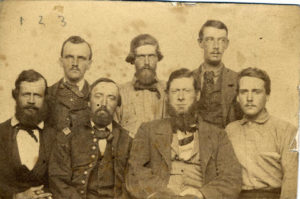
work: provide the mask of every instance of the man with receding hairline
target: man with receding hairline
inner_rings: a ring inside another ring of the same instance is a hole
[[[89,42],[88,44],[85,40],[78,36],[72,36],[63,42],[61,53],[61,57],[59,58],[59,62],[64,72],[64,77],[59,81],[53,85],[49,89],[49,95],[48,102],[50,109],[50,124],[54,126],[58,131],[63,131],[66,135],[70,133],[73,128],[80,125],[88,120],[88,110],[87,106],[88,100],[89,84],[84,78],[85,73],[90,67],[92,60],[92,52]]]
[[[228,34],[228,30],[226,26],[223,22],[216,20],[209,20],[200,28],[198,41],[200,48],[203,49],[204,55],[204,62],[198,68],[193,71],[195,79],[196,79],[201,90],[201,98],[197,107],[200,114],[204,120],[221,128],[225,128],[228,123],[235,120],[239,117],[239,110],[235,103],[236,89],[236,83],[237,73],[226,67],[222,61],[222,58],[224,53],[228,47],[229,43]]]
[[[122,105],[117,113],[117,117],[121,125],[130,132],[130,136],[134,137],[141,123],[162,118],[164,114],[164,96],[165,82],[158,80],[156,73],[157,64],[163,57],[162,53],[161,53],[158,41],[151,35],[147,34],[140,34],[131,41],[130,47],[130,51],[126,59],[127,62],[135,66],[135,73],[132,81],[126,83],[120,86],[120,90],[122,98]]]

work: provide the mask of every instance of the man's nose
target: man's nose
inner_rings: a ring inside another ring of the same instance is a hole
[[[247,101],[253,101],[253,96],[252,92],[249,92],[247,95]]]
[[[218,49],[219,47],[219,42],[216,40],[214,40],[213,43],[213,48]]]
[[[35,104],[35,98],[33,94],[31,95],[30,95],[28,100],[28,104]]]
[[[103,97],[100,102],[100,105],[103,106],[107,106],[107,98]]]
[[[74,58],[72,64],[74,66],[78,66],[78,62],[79,62],[78,58]]]
[[[145,58],[145,65],[149,65],[149,56],[146,55]]]
[[[178,99],[179,101],[183,101],[185,99],[184,96],[184,92],[183,91],[179,91],[178,94]]]

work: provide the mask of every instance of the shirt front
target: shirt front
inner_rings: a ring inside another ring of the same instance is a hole
[[[107,140],[105,139],[99,139],[98,142],[99,149],[101,156],[103,156],[106,148],[107,142]],[[111,123],[105,127],[108,129],[111,133],[112,131],[112,123]],[[94,123],[95,122],[91,121],[91,124],[94,129],[94,127],[96,128]],[[98,130],[105,130],[105,128],[98,128]]]
[[[37,162],[39,156],[40,142],[40,138],[39,131],[36,129],[33,130],[33,133],[37,139],[37,142],[29,133],[22,129],[19,129],[17,133],[16,138],[18,149],[20,160],[22,165],[24,165],[30,170],[32,170]],[[11,126],[15,126],[19,124],[19,122],[15,116],[11,119]],[[40,122],[38,125],[39,128],[42,129],[44,128],[44,122]]]
[[[296,143],[295,140],[296,128],[290,124],[269,115],[267,111],[263,111],[256,120],[252,121],[245,118],[241,120],[230,123],[226,128],[229,138],[233,145],[234,150],[238,159],[242,166],[242,173],[243,181],[242,190],[252,190],[257,189],[268,190],[282,187],[281,198],[295,198],[297,179],[297,154],[291,150]]]

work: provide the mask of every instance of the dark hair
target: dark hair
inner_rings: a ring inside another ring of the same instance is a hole
[[[243,77],[253,77],[258,78],[264,81],[264,85],[265,89],[267,95],[269,95],[271,91],[271,81],[269,75],[263,70],[256,68],[248,67],[250,68],[243,69],[240,73],[239,71],[237,82],[237,91],[239,91],[239,87],[240,79]]]
[[[119,91],[118,102],[118,106],[121,106],[121,100],[122,102],[120,94],[120,90],[116,82],[111,79],[107,78],[100,78],[98,79],[94,82],[91,84],[89,94],[89,98],[91,97],[91,93],[94,87],[100,83],[103,82],[109,82],[115,84]]]
[[[225,29],[226,31],[227,36],[228,34],[228,30],[226,26],[223,22],[216,20],[207,20],[202,26],[199,32],[198,39],[201,42],[203,39],[203,33],[205,28],[208,27],[213,27],[219,29]]]
[[[21,83],[25,81],[28,82],[35,82],[41,79],[43,79],[45,84],[45,96],[47,93],[47,82],[45,78],[39,73],[34,70],[30,69],[31,70],[25,70],[21,72],[15,82],[15,87],[12,91],[12,95],[15,100],[16,100],[19,94],[20,88]]]
[[[193,78],[193,85],[196,91],[200,90],[200,88],[198,86],[196,79],[194,77],[193,72],[186,68],[182,68],[177,70],[176,70],[171,73],[167,82],[166,87],[166,92],[168,92],[170,88],[171,83],[174,79],[185,78]]]
[[[141,46],[146,45],[152,45],[156,46],[156,51],[158,59],[159,62],[163,57],[162,53],[161,53],[158,41],[151,35],[149,34],[141,34],[137,36],[131,41],[130,47],[130,51],[126,59],[126,62],[133,64],[135,59],[135,49]]]
[[[92,50],[90,44],[84,40],[84,39],[79,36],[73,36],[69,37],[67,40],[66,39],[63,43],[61,50],[61,57],[63,57],[63,54],[64,48],[66,44],[66,43],[71,42],[69,43],[75,44],[86,43],[88,45],[90,52],[89,60],[93,59],[92,58]]]

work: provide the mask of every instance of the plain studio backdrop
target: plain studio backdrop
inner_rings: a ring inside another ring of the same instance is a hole
[[[271,96],[267,106],[270,113],[298,126],[298,95],[300,48],[300,10],[299,6],[236,4],[179,4],[152,2],[135,2],[65,1],[7,1],[0,4],[0,122],[4,121],[14,114],[15,103],[11,95],[15,80],[21,71],[25,69],[34,69],[44,75],[50,86],[63,77],[63,71],[58,62],[63,41],[72,35],[79,35],[91,44],[93,52],[93,62],[91,68],[86,74],[86,79],[91,83],[99,77],[108,77],[120,83],[131,81],[134,74],[134,66],[125,62],[132,38],[142,33],[152,34],[159,41],[162,53],[164,57],[158,64],[157,72],[159,79],[166,80],[172,71],[181,67],[196,69],[203,61],[203,52],[198,45],[197,40],[200,27],[209,19],[222,20],[228,26],[230,44],[223,57],[226,66],[236,71],[249,67],[258,67],[267,71],[272,81]]]

